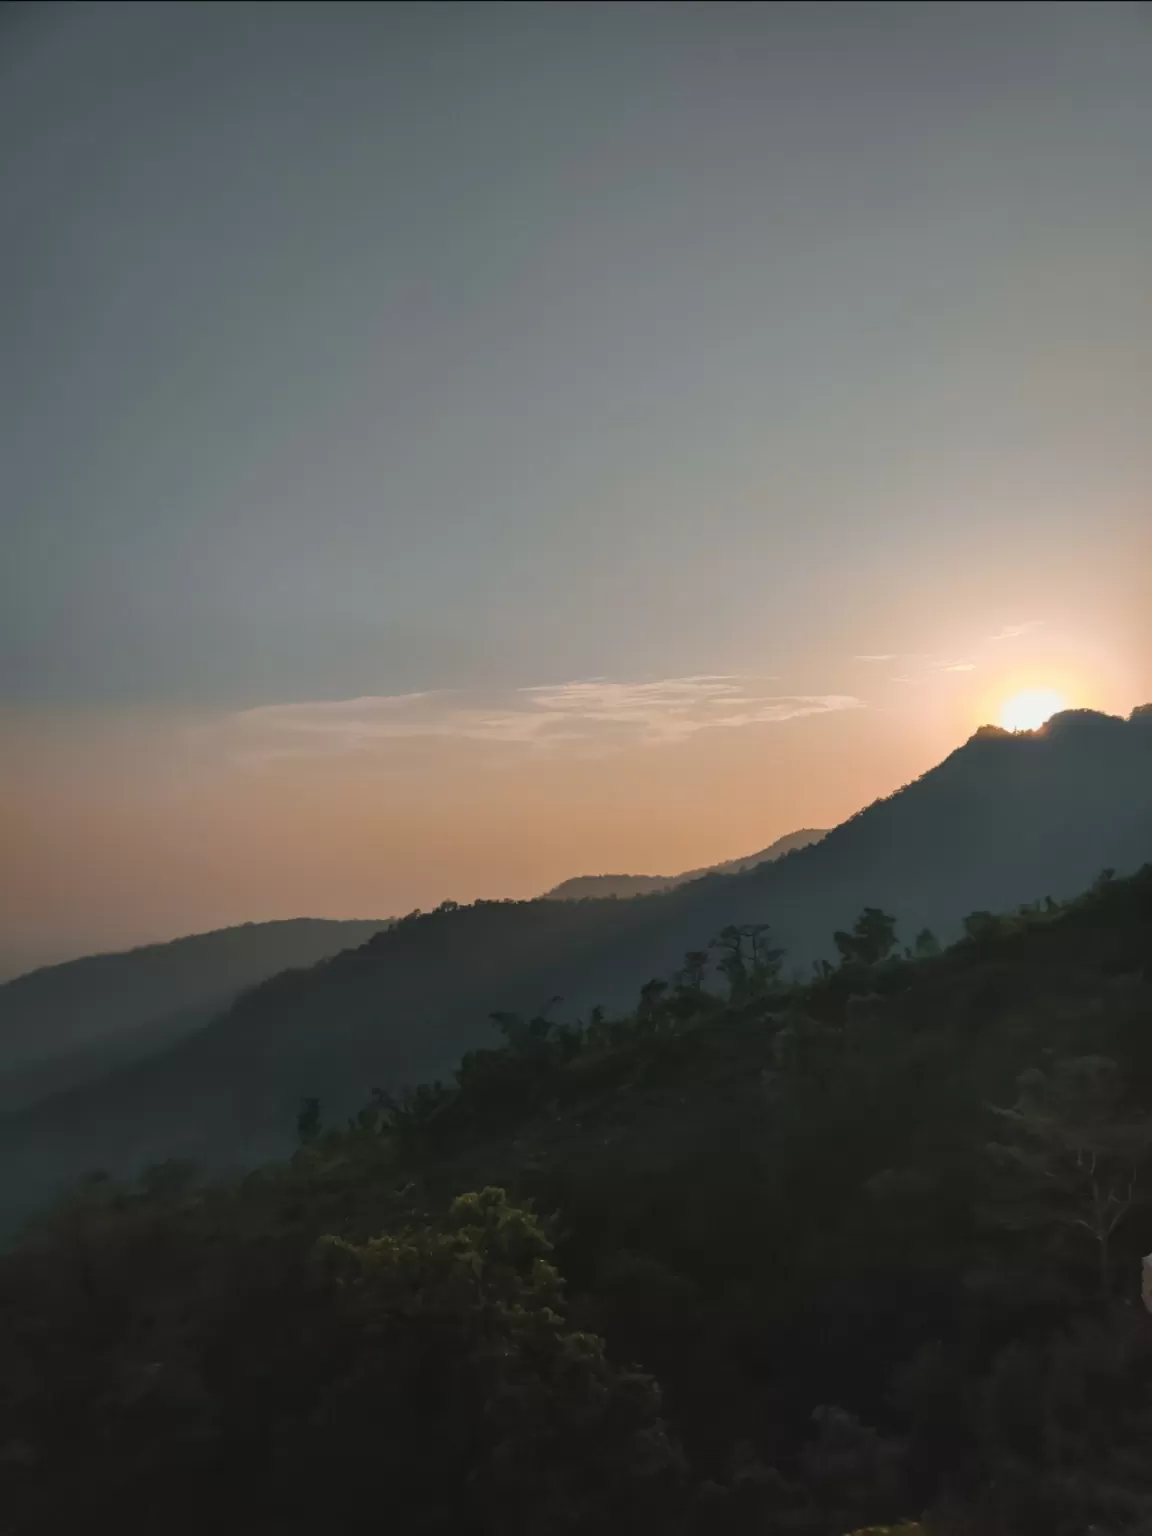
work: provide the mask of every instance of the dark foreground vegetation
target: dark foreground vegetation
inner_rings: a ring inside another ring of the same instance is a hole
[[[1152,1531],[1152,1319],[1141,1304],[1141,1254],[1152,1247],[1152,866],[1127,881],[1102,877],[1079,901],[969,918],[964,940],[941,953],[930,932],[898,948],[891,918],[871,908],[808,984],[788,983],[766,928],[728,928],[669,979],[648,984],[633,1015],[567,1024],[498,1014],[502,1043],[468,1055],[454,1081],[394,1100],[377,1093],[353,1123],[327,1128],[315,1100],[302,1106],[297,1155],[230,1184],[201,1185],[180,1165],[159,1165],[130,1189],[96,1177],[42,1219],[0,1263],[0,1453],[5,1531],[385,1532],[507,1536],[661,1532],[836,1536],[872,1524],[952,1536],[1112,1536]],[[726,998],[701,984],[718,959]]]

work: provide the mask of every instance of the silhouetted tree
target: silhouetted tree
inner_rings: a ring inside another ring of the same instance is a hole
[[[853,964],[871,966],[887,958],[896,944],[896,919],[878,908],[866,907],[856,921],[851,932],[835,931],[833,938],[843,965]]]
[[[744,945],[746,934],[740,926],[729,924],[712,941],[711,947],[719,951],[718,969],[728,982],[730,1001],[741,1001],[748,992],[748,973]]]
[[[590,1045],[598,1047],[607,1042],[608,1034],[605,1022],[606,1017],[605,1010],[602,1005],[596,1005],[591,1009],[584,1036]]]
[[[751,954],[751,964],[748,976],[748,989],[754,995],[763,995],[778,979],[784,952],[783,948],[772,946],[769,941],[770,925],[766,924],[745,925],[742,932],[749,942]]]
[[[652,978],[641,989],[639,1006],[637,1012],[637,1021],[643,1025],[651,1026],[658,1023],[663,1000],[668,988],[668,982],[659,978]]]
[[[675,973],[674,980],[677,993],[696,996],[702,992],[709,959],[707,951],[689,951],[685,955],[680,969]]]

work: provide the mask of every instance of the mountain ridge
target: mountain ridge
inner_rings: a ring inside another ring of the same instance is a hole
[[[61,1088],[99,1071],[135,1060],[209,1022],[247,988],[288,967],[312,964],[379,931],[389,921],[300,918],[240,924],[120,951],[89,955],[29,971],[0,984],[0,1109],[11,1108],[55,1081]]]
[[[356,1111],[373,1087],[391,1088],[444,1076],[467,1050],[490,1039],[489,1014],[498,1009],[535,1013],[559,995],[564,1018],[629,1002],[648,978],[673,974],[686,950],[701,949],[724,925],[769,922],[791,973],[832,952],[832,930],[850,926],[862,907],[880,905],[895,913],[905,942],[923,925],[948,941],[972,910],[1004,911],[1039,899],[1072,897],[1108,866],[1125,873],[1152,857],[1152,732],[1144,715],[1124,719],[1088,714],[1058,717],[1043,732],[980,731],[918,779],[858,812],[819,842],[741,874],[712,874],[664,893],[628,900],[482,902],[413,915],[313,968],[279,975],[247,992],[224,1015],[152,1059],[0,1123],[0,1161],[31,1203],[40,1203],[48,1175],[62,1180],[95,1165],[118,1169],[170,1156],[241,1166],[284,1151],[301,1098],[317,1095],[336,1117]]]
[[[736,873],[776,859],[822,838],[830,830],[805,828],[785,834],[763,849],[752,854],[667,876],[656,875],[608,874],[578,876],[567,879],[544,893],[546,899],[577,900],[601,896],[624,898],[666,890],[712,874]]]

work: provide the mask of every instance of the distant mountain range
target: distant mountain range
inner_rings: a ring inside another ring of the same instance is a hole
[[[825,836],[827,829],[803,829],[783,836],[756,853],[714,865],[666,876],[654,875],[608,874],[576,877],[566,880],[544,894],[547,898],[571,900],[598,897],[626,898],[668,890],[710,874],[735,874],[781,857],[786,854],[815,842]]]
[[[0,985],[0,1112],[16,1109],[156,1053],[223,1013],[242,991],[281,972],[309,966],[362,943],[390,924],[390,919],[342,921],[301,919],[240,925],[120,952],[95,955],[38,969]],[[578,899],[589,896],[630,896],[670,888],[709,873],[732,873],[781,856],[824,835],[822,831],[804,830],[784,836],[757,854],[673,876],[593,876],[570,879],[545,895],[557,899]]]
[[[200,1027],[229,1006],[243,990],[290,967],[309,966],[347,948],[357,946],[387,925],[387,920],[349,921],[301,919],[242,925],[123,952],[91,956],[36,970],[0,985],[0,1110],[10,1109],[148,1055]]]
[[[221,1016],[152,1057],[0,1120],[0,1168],[8,1217],[41,1202],[56,1182],[97,1166],[120,1170],[167,1157],[188,1157],[213,1166],[240,1165],[283,1153],[291,1146],[296,1111],[304,1096],[319,1096],[328,1117],[358,1109],[372,1088],[410,1084],[448,1073],[464,1050],[491,1039],[490,1011],[535,1011],[559,995],[559,1017],[630,1003],[645,980],[673,973],[686,950],[704,948],[725,923],[770,923],[794,970],[833,953],[832,930],[849,926],[865,904],[895,912],[903,940],[925,925],[950,940],[973,909],[1005,910],[1044,897],[1071,898],[1105,867],[1130,872],[1152,857],[1152,709],[1125,720],[1088,711],[1065,712],[1037,732],[1012,734],[988,726],[918,780],[868,807],[812,844],[738,874],[713,874],[637,899],[492,901],[411,916],[310,969],[281,974],[245,992]]]

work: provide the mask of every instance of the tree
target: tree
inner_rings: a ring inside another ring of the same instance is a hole
[[[597,1004],[590,1011],[589,1018],[585,1031],[585,1038],[588,1044],[595,1047],[602,1047],[607,1043],[609,1036],[606,1020],[606,1015],[604,1006]]]
[[[896,919],[879,908],[866,907],[856,921],[851,932],[835,931],[833,938],[843,965],[853,964],[871,966],[887,958],[896,944]]]
[[[728,981],[730,1000],[736,1002],[765,993],[777,979],[784,950],[771,946],[769,924],[729,924],[712,942],[711,947],[721,952],[717,967]]]
[[[365,1452],[354,1463],[371,1502],[380,1495],[379,1468],[408,1483],[406,1515],[423,1515],[422,1529],[594,1533],[661,1527],[675,1505],[684,1467],[660,1416],[660,1392],[649,1376],[610,1364],[599,1337],[568,1328],[562,1279],[551,1260],[552,1244],[539,1218],[495,1187],[457,1197],[439,1225],[402,1228],[357,1245],[335,1237],[323,1238],[318,1253],[334,1288],[336,1337],[344,1342],[304,1432],[304,1451],[323,1467],[328,1445],[339,1458],[349,1443]]]
[[[990,1154],[1013,1176],[997,1218],[1009,1228],[1086,1232],[1095,1247],[1101,1295],[1107,1299],[1112,1291],[1112,1238],[1134,1207],[1147,1198],[1141,1182],[1152,1147],[1152,1120],[1127,1108],[1125,1088],[1114,1060],[1088,1056],[1060,1061],[1048,1072],[1033,1068],[1019,1078],[1020,1093],[1015,1106],[995,1109],[1008,1138],[989,1145]]]
[[[637,1011],[637,1022],[643,1026],[654,1028],[659,1024],[663,1000],[669,984],[661,978],[652,978],[641,988],[639,1005]]]
[[[763,995],[777,981],[784,952],[782,948],[772,946],[769,940],[771,930],[769,924],[746,924],[742,931],[749,942],[751,951],[751,965],[748,980],[749,991],[754,995]]]
[[[525,1020],[522,1015],[506,1011],[494,1011],[488,1017],[504,1037],[508,1049],[514,1053],[530,1053],[547,1039],[556,1024],[547,1016],[550,1009],[562,999],[554,995],[535,1017]]]
[[[685,954],[681,968],[674,974],[674,983],[678,999],[696,1002],[702,993],[709,959],[707,951],[690,951]]]
[[[966,939],[974,943],[980,943],[998,937],[1006,931],[1006,922],[1000,915],[984,910],[977,910],[967,915],[963,920],[963,928]]]
[[[913,946],[913,956],[917,959],[923,959],[930,958],[940,953],[941,947],[938,939],[930,928],[925,927],[916,935]]]
[[[748,973],[744,947],[745,931],[737,925],[728,924],[710,944],[721,953],[716,966],[728,981],[730,1001],[742,1001],[748,991]]]

